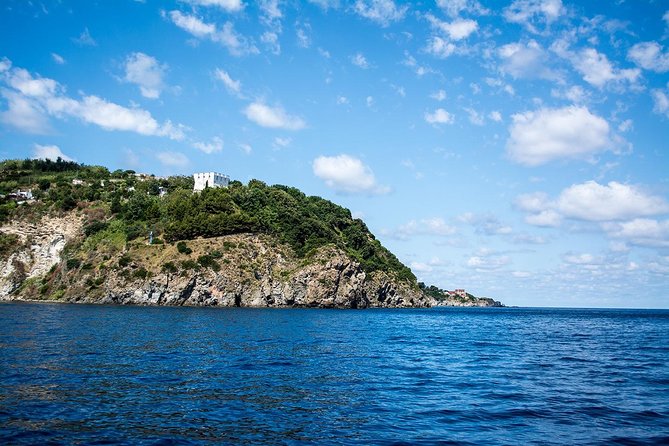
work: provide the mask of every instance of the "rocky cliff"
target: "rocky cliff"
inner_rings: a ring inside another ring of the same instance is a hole
[[[187,252],[180,252],[174,244],[151,244],[141,241],[129,244],[123,249],[115,249],[103,240],[94,246],[82,244],[82,219],[73,213],[62,217],[43,219],[33,224],[17,221],[0,229],[3,234],[17,234],[17,246],[4,261],[0,277],[0,300],[28,299],[72,302],[150,305],[359,308],[380,307],[428,307],[434,302],[410,284],[397,281],[382,272],[366,273],[357,262],[332,245],[322,247],[304,258],[297,258],[289,248],[268,235],[243,234],[187,241]]]

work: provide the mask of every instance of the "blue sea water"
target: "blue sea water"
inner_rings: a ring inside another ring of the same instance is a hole
[[[669,310],[522,309],[332,310],[174,308],[10,303],[0,305],[0,444],[8,444],[376,444],[589,444],[669,444]]]

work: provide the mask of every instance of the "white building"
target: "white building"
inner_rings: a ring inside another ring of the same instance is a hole
[[[200,191],[208,187],[225,187],[229,185],[230,179],[227,175],[222,174],[214,172],[207,172],[205,173],[197,173],[193,174],[194,182],[194,191]]]

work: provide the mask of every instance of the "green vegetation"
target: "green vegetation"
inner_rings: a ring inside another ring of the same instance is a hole
[[[82,246],[87,250],[122,250],[124,245],[136,239],[146,242],[149,232],[153,231],[155,243],[177,243],[178,252],[189,256],[192,251],[183,241],[201,237],[206,238],[241,233],[262,233],[272,235],[291,247],[297,256],[306,259],[320,247],[330,244],[337,246],[360,263],[367,272],[383,271],[399,279],[414,284],[416,280],[412,272],[377,241],[361,220],[352,218],[350,211],[320,197],[307,196],[296,188],[279,185],[269,186],[259,180],[251,180],[247,186],[235,180],[226,188],[210,188],[198,193],[192,193],[192,179],[187,177],[156,178],[151,176],[138,176],[132,171],[109,171],[105,167],[83,165],[59,159],[55,161],[41,160],[11,160],[0,163],[0,192],[4,197],[0,202],[0,221],[21,214],[25,215],[51,213],[78,208],[87,215],[84,230],[86,238]],[[189,269],[210,268],[218,270],[221,251],[197,258],[197,262],[189,259],[179,263]],[[17,205],[5,195],[29,187],[36,199],[34,203]],[[130,263],[130,258],[123,257],[118,265],[123,267]],[[227,244],[224,249],[242,248]],[[168,192],[160,197],[160,190]]]

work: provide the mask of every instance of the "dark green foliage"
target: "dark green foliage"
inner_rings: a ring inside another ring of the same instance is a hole
[[[181,264],[182,269],[189,270],[198,270],[200,269],[200,265],[196,262],[194,260],[188,259],[189,260],[182,261]]]
[[[66,266],[68,270],[74,269],[78,268],[81,264],[81,260],[80,260],[76,258],[71,258],[66,261]]]
[[[206,268],[210,268],[215,271],[219,271],[220,269],[220,265],[216,261],[212,255],[202,255],[198,257],[198,262],[201,266]]]
[[[162,271],[166,273],[175,273],[177,272],[177,268],[174,263],[170,261],[171,262],[167,262],[162,265]]]
[[[181,241],[176,244],[177,249],[179,253],[188,255],[192,253],[192,249],[189,248],[184,241]]]
[[[141,279],[145,279],[149,276],[149,272],[143,267],[140,267],[133,272],[133,277]]]
[[[129,265],[131,261],[132,260],[130,256],[126,254],[125,254],[119,259],[118,263],[119,267],[123,268]]]
[[[86,236],[89,236],[105,229],[108,227],[108,223],[101,221],[93,221],[93,222],[89,224],[84,227],[84,232]]]
[[[156,237],[157,238],[153,238],[152,243],[154,245],[163,245],[164,243],[165,242],[161,239]]]
[[[91,223],[84,229],[88,237],[107,229],[105,225],[120,221],[128,242],[138,238],[146,240],[150,230],[168,242],[177,242],[178,252],[189,255],[193,252],[181,241],[202,237],[212,237],[241,233],[259,233],[270,234],[291,247],[297,256],[305,257],[321,247],[331,243],[361,263],[366,272],[383,271],[401,279],[415,284],[415,275],[378,242],[361,220],[352,218],[350,211],[322,198],[307,196],[296,188],[281,185],[269,186],[260,180],[252,180],[246,185],[233,180],[227,188],[209,188],[199,193],[192,193],[193,180],[189,177],[172,177],[165,179],[150,177],[136,177],[133,171],[110,171],[100,166],[87,166],[61,160],[11,160],[0,163],[0,193],[8,193],[22,187],[43,190],[42,204],[53,209],[72,210],[80,201],[83,207],[90,203],[108,208],[112,217],[106,222]],[[12,202],[0,203],[0,221],[22,211]],[[210,253],[209,257],[213,263],[204,262],[211,268],[218,266],[219,253]],[[181,265],[186,269],[201,268],[200,263]],[[83,180],[86,184],[73,186],[73,179]],[[163,197],[157,195],[161,187],[169,193]],[[236,248],[234,244],[223,245],[225,250]],[[122,259],[118,264],[123,268],[129,262]]]

